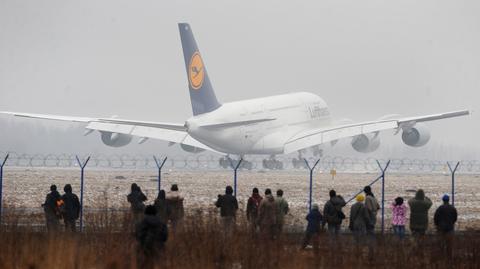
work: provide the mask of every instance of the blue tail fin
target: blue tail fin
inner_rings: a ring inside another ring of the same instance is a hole
[[[195,115],[211,112],[222,105],[218,102],[212,87],[202,58],[199,51],[190,26],[186,23],[179,23],[179,29],[183,50],[186,68],[189,84],[189,89],[193,113]]]

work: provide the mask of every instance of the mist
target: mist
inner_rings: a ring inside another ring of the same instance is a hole
[[[222,102],[226,102],[298,91],[309,91],[325,99],[336,119],[373,120],[388,114],[399,114],[405,116],[423,115],[462,109],[474,110],[471,116],[428,123],[433,137],[427,146],[420,148],[408,148],[391,132],[382,133],[382,145],[378,151],[369,155],[359,155],[344,140],[334,147],[325,144],[325,153],[336,155],[467,159],[478,158],[479,111],[480,83],[480,3],[476,1],[332,1],[160,1],[145,1],[141,3],[129,1],[24,1],[2,0],[0,6],[0,110],[91,117],[109,117],[115,115],[127,119],[168,122],[183,122],[192,115],[177,22],[189,22],[192,27],[218,98]],[[83,137],[83,125],[21,119],[2,116],[0,120],[0,152],[13,151],[21,153],[76,153],[183,154],[177,146],[168,147],[166,142],[150,140],[140,146],[135,141],[123,148],[110,148],[102,144],[98,133]]]

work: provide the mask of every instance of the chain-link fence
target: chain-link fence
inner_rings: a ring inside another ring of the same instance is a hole
[[[9,158],[5,166],[16,167],[46,167],[59,168],[78,167],[74,154],[22,154],[14,152],[9,152]],[[152,156],[142,155],[116,154],[110,155],[99,154],[92,155],[88,166],[89,168],[138,169],[156,169],[156,164]],[[213,170],[230,169],[230,162],[226,157],[222,157],[206,154],[196,154],[185,156],[169,156],[164,166],[164,169],[182,170],[194,170],[198,169],[207,170]],[[372,158],[357,158],[337,156],[322,156],[318,165],[318,169],[323,170],[330,170],[334,169],[338,171],[349,172],[373,172],[378,170],[376,159]],[[242,163],[240,169],[257,170],[261,169],[280,170],[305,169],[305,160],[295,157],[283,156],[279,156],[274,159],[257,156],[247,156]],[[400,158],[391,160],[389,172],[433,173],[431,172],[444,173],[448,173],[447,160],[439,160]],[[474,160],[461,160],[458,172],[463,173],[480,173],[480,161]],[[4,152],[0,152],[0,159],[7,154]],[[306,160],[313,161],[315,157],[310,157]],[[87,156],[78,156],[81,158]]]

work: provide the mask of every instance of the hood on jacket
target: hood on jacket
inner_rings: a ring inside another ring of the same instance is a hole
[[[420,200],[424,200],[425,198],[425,194],[423,190],[421,189],[420,189],[416,192],[415,197],[415,199]]]
[[[330,198],[331,203],[335,206],[340,205],[342,204],[343,200],[342,198],[338,196],[335,196]]]
[[[274,202],[274,197],[270,194],[269,194],[264,197],[270,202]]]

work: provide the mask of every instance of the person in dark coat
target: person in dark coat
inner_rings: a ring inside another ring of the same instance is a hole
[[[248,199],[246,212],[247,218],[251,226],[252,231],[255,232],[259,224],[258,221],[258,210],[261,202],[263,198],[262,197],[259,193],[259,191],[257,187],[253,188],[251,197]]]
[[[439,207],[437,209],[434,216],[434,223],[437,229],[440,234],[454,233],[454,226],[457,220],[457,212],[456,208],[449,203],[449,197],[446,193],[442,198],[443,204]]]
[[[369,216],[369,223],[366,228],[367,228],[367,234],[373,235],[374,233],[377,216],[377,213],[380,208],[380,206],[372,191],[370,186],[366,186],[364,187],[365,199],[364,204],[368,212]]]
[[[441,245],[442,249],[447,256],[451,258],[453,255],[453,240],[454,226],[457,220],[457,211],[453,205],[449,204],[449,197],[446,193],[442,198],[443,203],[436,211],[434,217],[434,223],[437,229],[437,231],[440,235],[441,241]]]
[[[75,232],[76,230],[76,220],[78,220],[80,215],[80,202],[78,196],[72,192],[72,188],[70,184],[66,184],[64,188],[65,193],[61,198],[63,204],[61,209],[66,231],[70,231]]]
[[[238,203],[236,198],[233,194],[233,190],[231,186],[227,186],[225,190],[225,195],[219,195],[215,205],[218,208],[220,208],[220,213],[224,227],[224,232],[229,233],[232,231],[235,224],[236,212],[238,209]]]
[[[319,239],[318,237],[322,229],[322,225],[323,217],[319,210],[319,208],[318,204],[313,204],[312,209],[308,214],[306,217],[307,222],[308,222],[302,246],[302,249],[304,249],[309,245],[311,240],[313,239],[314,248],[317,249],[318,247]]]
[[[159,216],[162,221],[166,224],[168,220],[167,219],[167,210],[166,193],[164,190],[160,190],[157,197],[154,202],[154,205],[157,211],[157,216]]]
[[[127,200],[130,204],[131,206],[131,210],[134,221],[136,223],[140,222],[142,220],[145,208],[145,204],[144,203],[147,199],[147,198],[143,192],[142,192],[140,187],[135,183],[134,182],[131,186],[131,193],[127,195]]]
[[[336,190],[331,190],[329,193],[330,198],[324,206],[324,210],[323,214],[324,218],[324,224],[326,223],[328,227],[329,235],[338,235],[340,230],[341,224],[345,216],[341,209],[346,205],[346,203],[342,196],[336,194]]]
[[[428,227],[428,211],[432,205],[432,201],[427,197],[422,189],[419,189],[416,193],[415,197],[410,199],[408,202],[410,209],[411,214],[410,215],[410,229],[413,235],[424,235]]]
[[[367,232],[367,228],[370,224],[371,218],[367,208],[364,203],[365,196],[361,194],[356,196],[356,203],[351,207],[349,229],[353,232],[356,244],[361,244],[362,239],[364,239]]]
[[[139,244],[140,255],[139,256],[139,268],[153,268],[155,264],[155,261],[161,253],[168,238],[168,229],[166,224],[157,216],[157,212],[155,206],[150,205],[145,208],[145,216],[136,226],[135,234],[137,241]]]
[[[50,193],[47,194],[46,197],[44,204],[42,204],[45,214],[46,221],[47,231],[51,232],[54,231],[58,231],[58,229],[60,225],[60,214],[59,210],[58,203],[61,198],[56,185],[51,185],[50,189]]]

